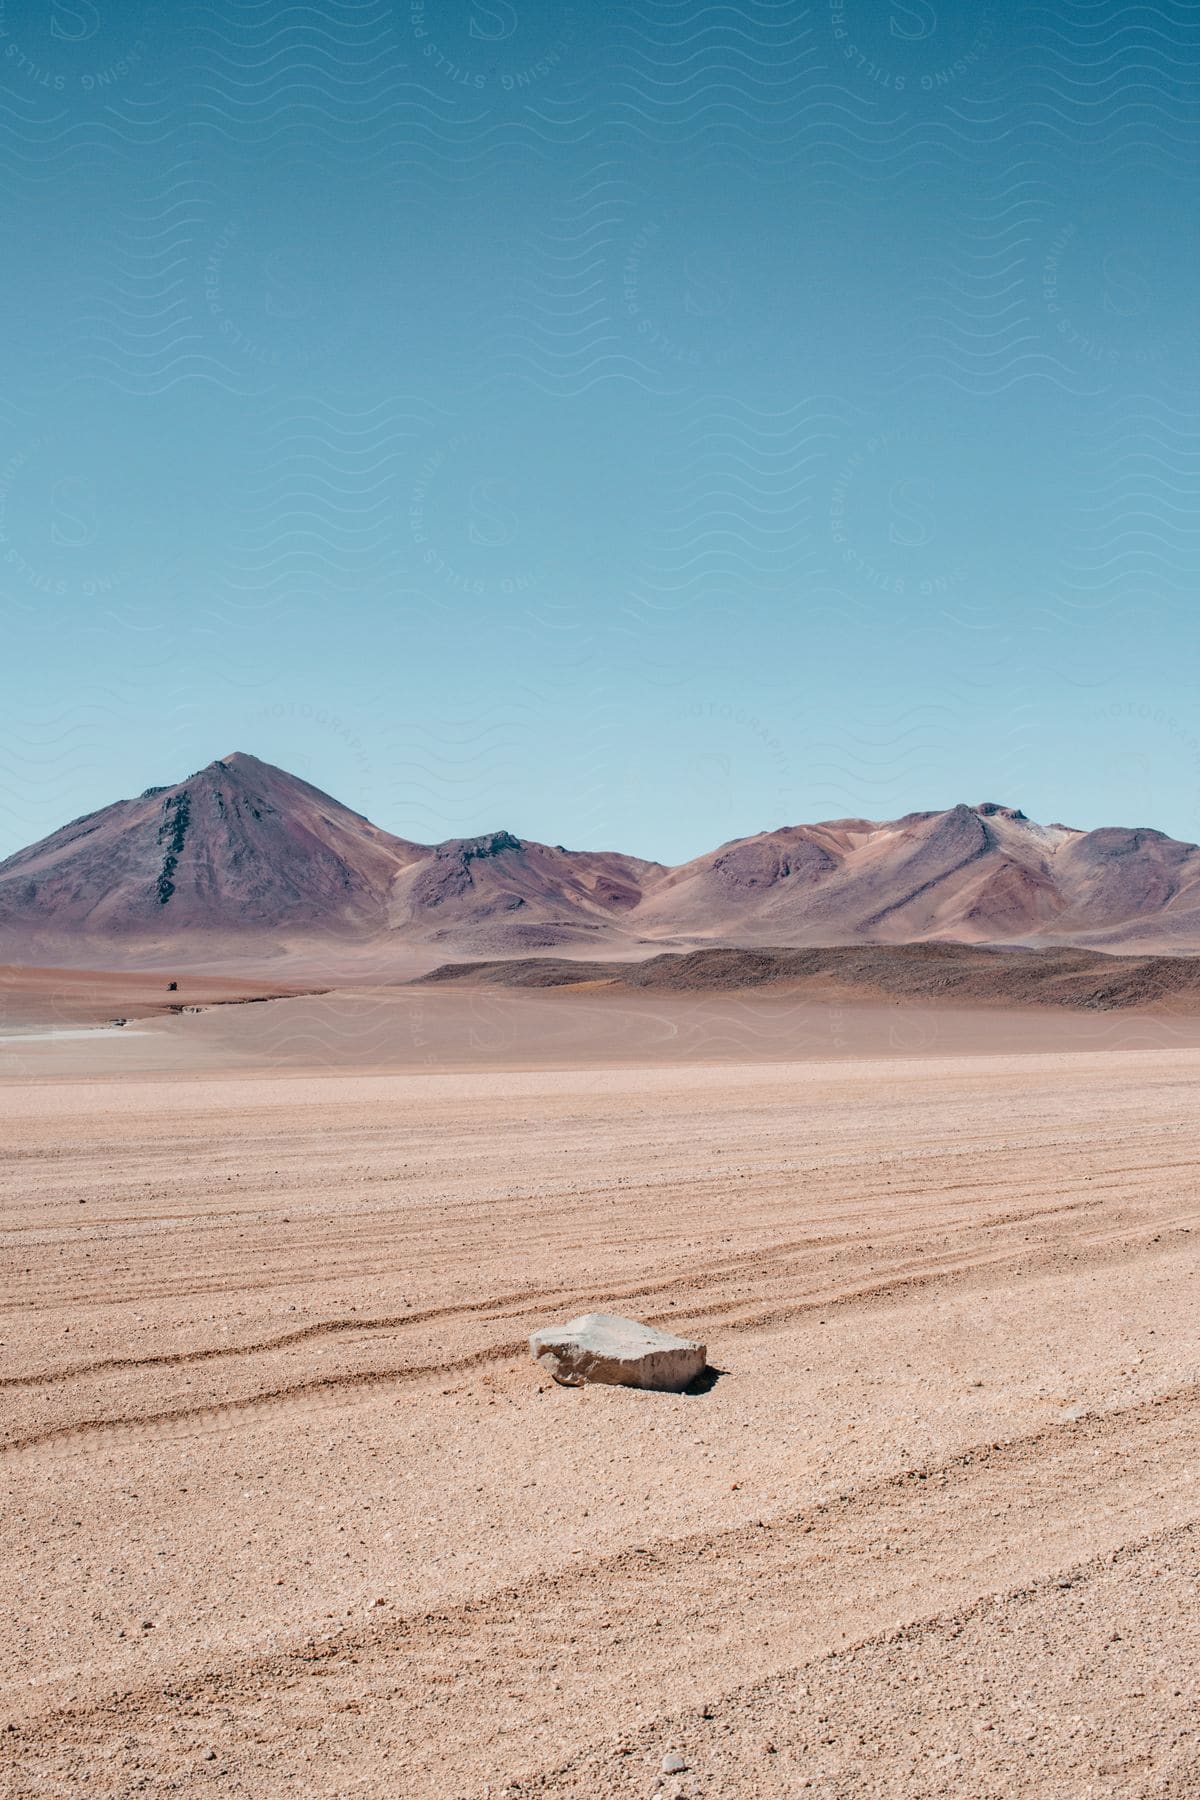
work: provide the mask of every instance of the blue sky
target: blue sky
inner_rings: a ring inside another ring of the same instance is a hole
[[[1047,821],[1146,824],[1200,839],[1200,724],[1194,708],[1200,472],[1194,307],[1200,19],[1187,4],[961,5],[640,0],[599,9],[495,0],[330,0],[313,7],[266,0],[167,9],[105,0],[6,0],[0,12],[0,216],[10,253],[0,340],[0,590],[7,657],[0,739],[0,854],[92,808],[242,748],[302,774],[401,834],[429,840],[502,826],[538,839],[681,859],[730,836],[786,822],[1000,799]]]

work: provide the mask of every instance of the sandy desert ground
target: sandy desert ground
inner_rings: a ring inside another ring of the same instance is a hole
[[[750,1001],[413,992],[324,996],[154,1020],[88,1038],[15,1030],[0,1047],[3,1559],[0,1791],[14,1795],[463,1796],[1192,1796],[1199,1790],[1200,1393],[1196,1097],[1200,1036],[1190,1022]],[[529,1329],[595,1306],[630,1313],[706,1339],[713,1375],[687,1396],[554,1387],[526,1358]]]

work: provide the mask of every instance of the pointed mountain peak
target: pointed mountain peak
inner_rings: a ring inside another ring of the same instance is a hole
[[[233,770],[250,771],[267,770],[276,775],[287,775],[288,772],[255,756],[250,753],[238,750],[221,757],[208,766]]]
[[[213,761],[197,772],[198,776],[215,772],[240,774],[244,776],[266,774],[288,780],[299,780],[300,778],[247,752],[235,751]]]
[[[145,800],[163,794],[172,794],[194,783],[204,781],[217,781],[233,777],[242,779],[271,780],[307,789],[309,785],[300,778],[277,766],[266,762],[246,752],[237,751],[214,760],[184,777],[170,782],[153,785],[144,790],[138,798]]]
[[[299,775],[243,751],[236,751],[215,760],[174,787],[185,788],[191,783],[221,784],[271,800],[276,805],[290,807],[318,801],[336,813],[367,822],[364,816]]]

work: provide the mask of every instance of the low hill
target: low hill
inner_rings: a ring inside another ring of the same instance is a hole
[[[712,949],[654,956],[640,962],[577,962],[547,958],[448,963],[419,978],[417,984],[549,989],[588,987],[628,992],[725,993],[769,989],[812,993],[813,997],[846,997],[1019,1006],[1054,1006],[1094,1010],[1144,1007],[1200,1011],[1200,957],[1114,956],[1085,950],[1001,948],[931,943],[907,945],[814,948]]]

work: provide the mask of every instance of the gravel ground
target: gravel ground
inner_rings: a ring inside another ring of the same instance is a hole
[[[14,1795],[675,1796],[1193,1795],[1200,1787],[1195,1741],[1200,1209],[1195,1192],[1197,1051],[1181,1049],[512,1071],[132,1076],[0,1084],[4,1556],[0,1624],[5,1685],[0,1790]],[[528,1330],[592,1307],[629,1313],[706,1340],[713,1375],[688,1396],[553,1387],[526,1358]]]

